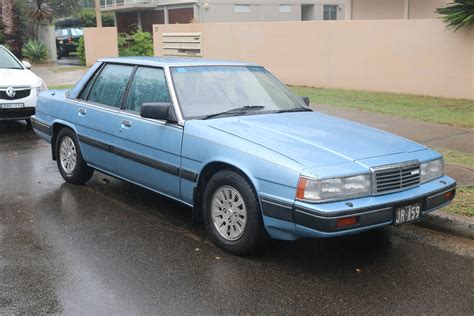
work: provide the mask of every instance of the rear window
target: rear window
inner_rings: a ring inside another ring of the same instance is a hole
[[[83,33],[82,29],[76,28],[72,28],[71,31],[71,35],[74,36],[82,36],[83,34]]]
[[[134,68],[135,67],[127,65],[107,64],[98,76],[89,94],[88,101],[106,105],[118,108],[120,108],[122,99],[130,76]]]
[[[57,37],[61,37],[68,36],[68,32],[67,29],[60,29],[56,30],[56,35]]]

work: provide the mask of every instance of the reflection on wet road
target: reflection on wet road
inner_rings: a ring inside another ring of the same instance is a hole
[[[273,241],[265,252],[252,258],[240,258],[224,253],[210,244],[203,229],[191,226],[191,209],[136,186],[114,179],[97,172],[87,186],[72,186],[63,182],[51,157],[49,145],[39,139],[21,123],[0,123],[0,313],[134,314],[233,313],[303,313],[474,314],[474,246],[472,241],[436,233],[410,225],[336,239],[289,242]]]

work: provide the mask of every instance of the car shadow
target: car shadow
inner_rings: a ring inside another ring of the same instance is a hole
[[[309,262],[327,262],[325,261],[344,263],[356,261],[363,257],[372,256],[380,257],[385,255],[391,244],[392,232],[391,227],[368,231],[353,235],[332,238],[310,239],[303,239],[292,241],[271,240],[258,252],[247,259],[265,262],[287,258],[299,259],[303,258]],[[116,201],[138,213],[134,216],[145,216],[151,219],[186,231],[205,243],[210,244],[203,224],[197,225],[192,223],[192,212],[191,208],[180,203],[134,184],[119,180],[99,172],[96,172],[93,178],[88,182],[87,186],[94,191],[108,197],[108,199]],[[220,250],[222,255],[227,255]]]

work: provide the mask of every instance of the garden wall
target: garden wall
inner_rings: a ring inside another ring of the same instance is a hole
[[[154,43],[155,55],[162,55],[162,33],[189,32],[201,34],[201,57],[254,62],[263,65],[273,72],[287,84],[320,87],[417,94],[456,98],[474,99],[474,30],[453,32],[447,30],[441,21],[429,19],[421,20],[387,20],[283,22],[227,23],[164,25],[154,25]]]

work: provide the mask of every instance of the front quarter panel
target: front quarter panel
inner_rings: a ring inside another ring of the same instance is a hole
[[[182,168],[200,175],[202,170],[211,163],[218,162],[230,165],[242,171],[250,180],[259,196],[277,197],[293,204],[298,177],[303,167],[296,162],[256,144],[247,141],[210,127],[198,120],[192,120],[185,123],[182,150]],[[193,191],[198,183],[183,179],[181,186],[182,197],[187,202],[192,203]]]

